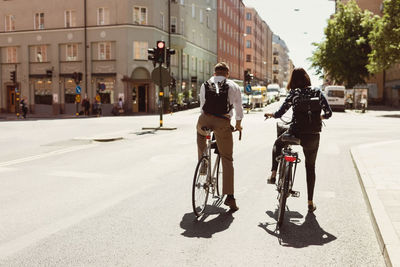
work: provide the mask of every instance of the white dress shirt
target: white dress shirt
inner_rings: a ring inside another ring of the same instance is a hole
[[[229,86],[228,95],[228,102],[233,105],[233,107],[235,110],[235,119],[238,120],[242,120],[243,116],[243,112],[242,99],[241,92],[239,87],[236,83],[231,80],[227,79],[223,76],[214,76],[209,79],[209,83],[213,83],[216,85],[217,93],[219,92],[218,83],[226,79]],[[205,89],[204,84],[203,84],[200,89],[200,107],[202,113],[203,111],[203,107],[205,103]],[[233,114],[233,110],[231,110],[229,114],[229,118],[232,118]]]

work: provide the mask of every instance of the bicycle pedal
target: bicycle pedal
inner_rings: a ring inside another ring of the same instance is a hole
[[[292,197],[296,197],[296,198],[300,197],[300,192],[298,191],[293,191],[293,189],[290,193]]]

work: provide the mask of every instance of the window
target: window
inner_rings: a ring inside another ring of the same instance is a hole
[[[177,18],[175,17],[171,17],[171,33],[177,33]]]
[[[200,23],[203,23],[203,11],[201,8],[199,11],[199,15]]]
[[[133,22],[134,24],[147,25],[147,9],[148,8],[144,7],[135,6],[133,9]]]
[[[105,25],[109,24],[109,10],[108,8],[100,7],[102,8],[98,8],[97,13],[97,25]]]
[[[111,58],[111,43],[109,42],[98,43],[98,59],[101,60],[110,60]]]
[[[78,57],[78,44],[68,44],[66,47],[66,60],[69,61],[77,61]]]
[[[17,47],[7,47],[7,61],[5,62],[10,63],[17,63]]]
[[[36,46],[34,52],[35,50],[35,56],[36,62],[46,62],[48,61],[47,56],[47,46],[45,45],[41,45],[43,46]]]
[[[180,4],[183,5],[184,5],[184,0],[180,0]]]
[[[182,57],[182,64],[184,69],[187,69],[188,67],[188,56],[184,53]]]
[[[204,71],[204,64],[203,66],[204,62],[203,60],[199,60],[198,62],[199,64],[198,68],[200,73],[203,73]]]
[[[177,53],[173,55],[171,55],[171,65],[174,66],[178,66],[178,55]]]
[[[65,27],[68,28],[75,27],[76,25],[76,12],[73,10],[66,10],[65,13]]]
[[[181,19],[181,28],[180,26],[181,30],[181,34],[184,35],[185,33],[184,31],[185,27],[184,29],[185,22],[184,24],[184,19]]]
[[[196,67],[197,63],[196,65],[197,59],[193,56],[192,55],[191,61],[192,65],[191,63],[192,69],[191,67],[192,71],[196,71]]]
[[[246,57],[246,62],[251,62],[251,55],[247,54]]]
[[[12,15],[6,15],[5,18],[5,31],[15,31],[15,17]]]
[[[210,20],[209,15],[206,15],[206,24],[207,28],[210,28]]]
[[[36,13],[34,19],[34,26],[35,26],[34,28],[35,30],[40,29],[44,29],[44,13]]]
[[[248,40],[246,42],[246,48],[251,48],[251,42],[252,41]]]
[[[164,15],[161,11],[160,14],[160,27],[163,31],[164,29],[164,24],[165,26],[164,21]]]
[[[252,29],[251,26],[247,26],[246,29],[246,34],[251,34],[252,33]]]
[[[134,41],[134,59],[137,60],[147,60],[148,58],[148,51],[147,53],[148,47],[148,42],[144,42]]]
[[[195,18],[195,5],[193,2],[192,7],[192,17]]]
[[[246,13],[246,18],[247,20],[251,20],[252,18],[252,14],[250,13]]]

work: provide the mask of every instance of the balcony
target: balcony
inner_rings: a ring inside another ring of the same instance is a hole
[[[279,74],[279,70],[273,70],[274,75],[275,74]]]
[[[274,51],[273,54],[274,56],[278,56],[279,54],[279,52],[278,51]]]

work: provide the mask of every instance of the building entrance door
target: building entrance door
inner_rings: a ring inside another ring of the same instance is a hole
[[[139,112],[147,112],[147,87],[149,86],[145,85],[140,85],[139,87],[138,85],[139,97],[138,95],[139,105]]]
[[[10,113],[15,113],[16,111],[16,94],[14,86],[7,86],[7,112]]]

